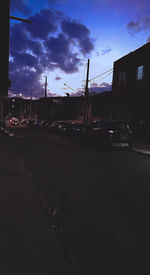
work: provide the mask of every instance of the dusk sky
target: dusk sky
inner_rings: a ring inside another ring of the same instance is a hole
[[[88,57],[90,60],[90,79],[95,77],[113,68],[113,62],[132,51],[140,47],[144,44],[150,41],[150,9],[149,0],[128,0],[124,1],[114,0],[35,0],[11,0],[11,15],[30,19],[32,24],[23,23],[18,21],[10,20],[10,79],[13,79],[11,90],[8,94],[17,95],[21,93],[25,96],[30,96],[32,91],[33,97],[39,98],[44,90],[45,75],[48,77],[48,96],[60,95],[64,97],[67,92],[71,94],[74,93],[71,89],[66,89],[65,83],[74,89],[77,93],[83,89],[85,84],[87,63]],[[111,71],[98,78],[92,80],[89,84],[91,91],[101,91],[105,85],[107,90],[111,89],[112,75]]]

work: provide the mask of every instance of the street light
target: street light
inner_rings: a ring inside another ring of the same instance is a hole
[[[21,21],[27,23],[32,24],[32,21],[28,20],[29,19],[25,19],[13,16],[9,16],[10,19],[15,19],[13,20]]]

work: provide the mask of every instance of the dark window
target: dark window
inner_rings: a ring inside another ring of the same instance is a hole
[[[142,80],[144,77],[144,66],[142,65],[138,67],[137,68],[137,80]]]
[[[120,71],[119,78],[119,84],[124,84],[126,81],[126,71],[122,71],[121,73]]]

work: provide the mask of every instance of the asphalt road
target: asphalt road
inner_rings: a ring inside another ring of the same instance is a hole
[[[141,155],[131,152],[121,150],[107,151],[97,150],[84,147],[72,141],[37,130],[27,129],[14,129],[18,137],[19,147],[26,166],[32,175],[35,183],[44,197],[47,204],[47,210],[52,209],[51,224],[63,250],[64,255],[68,262],[73,263],[77,268],[76,272],[83,275],[118,274],[124,275],[131,274],[150,274],[150,267],[149,263],[150,251],[150,157]]]

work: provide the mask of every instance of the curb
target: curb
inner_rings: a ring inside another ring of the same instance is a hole
[[[150,150],[138,149],[139,148],[135,149],[132,149],[132,153],[133,152],[147,156],[150,156]]]

